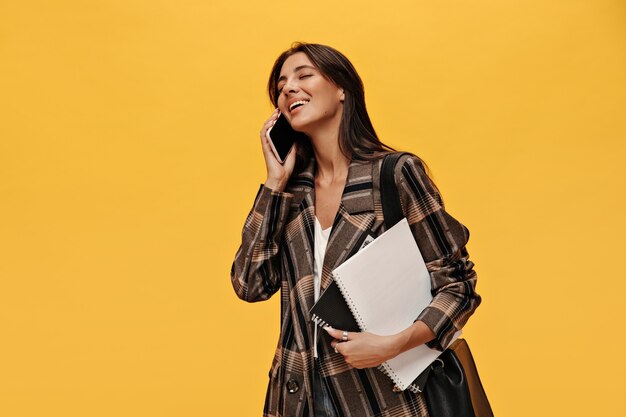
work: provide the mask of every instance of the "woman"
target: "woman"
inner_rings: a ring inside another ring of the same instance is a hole
[[[396,165],[395,178],[404,212],[430,273],[434,299],[407,330],[392,336],[380,336],[365,332],[344,334],[342,329],[319,329],[311,320],[309,311],[319,295],[331,282],[331,271],[358,249],[354,247],[364,234],[380,235],[385,230],[379,194],[380,157],[392,150],[378,139],[367,113],[361,79],[347,57],[325,45],[297,43],[278,57],[271,72],[268,87],[270,99],[277,108],[261,129],[260,137],[268,178],[260,188],[243,229],[241,246],[236,254],[231,273],[233,287],[240,298],[250,302],[265,300],[281,289],[281,325],[280,338],[269,374],[269,382],[264,410],[266,416],[428,416],[422,393],[394,392],[391,380],[375,368],[383,362],[422,343],[442,350],[480,304],[480,296],[475,292],[476,276],[465,248],[469,235],[467,229],[445,211],[438,190],[429,178],[420,159],[412,155],[404,155]],[[266,136],[267,132],[281,112],[295,130],[306,134],[308,139],[297,143],[282,165],[275,157]]]

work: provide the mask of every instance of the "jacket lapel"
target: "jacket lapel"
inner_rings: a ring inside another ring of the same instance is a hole
[[[294,195],[293,202],[296,208],[296,213],[294,217],[290,222],[287,229],[287,235],[290,242],[298,241],[300,251],[306,253],[306,259],[300,258],[299,270],[302,271],[298,274],[301,276],[313,275],[314,253],[315,209],[314,205],[315,201],[314,176],[315,166],[315,161],[312,157],[306,167],[290,182],[290,186],[288,191]]]
[[[374,192],[378,191],[373,185],[373,163],[369,161],[352,161],[349,167],[348,175],[337,214],[334,220],[324,258],[321,281],[321,292],[332,282],[331,272],[359,249],[375,224],[376,216],[374,204]],[[294,256],[298,256],[297,273],[291,284],[300,300],[298,315],[309,318],[308,312],[314,303],[314,289],[313,285],[315,236],[315,194],[314,183],[315,161],[313,157],[305,168],[292,180],[288,191],[294,195],[293,202],[296,213],[287,226],[287,237],[291,246],[299,249],[294,251]],[[305,338],[307,332],[302,328]]]
[[[334,269],[359,250],[364,241],[370,233],[376,217],[374,207],[372,161],[353,161],[349,168],[348,176],[338,211],[334,221],[324,259],[321,283],[321,292],[332,282],[331,274]]]
[[[315,196],[314,183],[315,161],[312,157],[304,170],[291,180],[288,191],[294,195],[292,208],[295,212],[286,226],[286,237],[288,241],[290,264],[294,272],[291,276],[289,286],[292,293],[290,297],[297,297],[300,302],[291,304],[294,321],[294,336],[303,361],[304,373],[308,375],[313,365],[312,349],[314,324],[311,320],[309,312],[314,303],[314,289],[313,282],[314,266]],[[350,164],[347,179],[326,250],[321,277],[321,292],[332,282],[331,271],[357,251],[369,233],[376,218],[374,203],[374,194],[377,190],[373,185],[373,175],[377,175],[371,162],[354,161]]]

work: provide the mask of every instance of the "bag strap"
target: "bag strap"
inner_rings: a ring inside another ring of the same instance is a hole
[[[386,230],[388,230],[405,217],[403,213],[398,191],[396,185],[394,171],[398,161],[405,153],[393,153],[384,156],[381,169],[380,180],[380,194],[384,220]]]
[[[395,153],[385,155],[383,159],[380,176],[380,195],[383,212],[385,227],[387,231],[405,217],[403,213],[400,199],[395,180],[395,168],[400,158],[407,153]],[[414,393],[423,392],[432,369],[429,365],[407,388],[406,390]],[[394,392],[402,392],[397,386],[394,386]]]

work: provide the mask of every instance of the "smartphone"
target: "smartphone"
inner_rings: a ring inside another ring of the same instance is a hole
[[[291,126],[286,118],[281,113],[272,127],[268,129],[266,134],[274,154],[281,164],[283,164],[295,142],[299,140],[307,137],[304,133],[295,131]]]

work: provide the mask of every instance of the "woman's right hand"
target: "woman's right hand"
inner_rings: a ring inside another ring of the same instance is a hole
[[[270,143],[267,137],[267,131],[276,121],[280,111],[276,108],[272,115],[264,124],[261,130],[260,135],[261,143],[267,171],[267,178],[264,185],[276,191],[283,191],[294,169],[296,158],[296,144],[292,147],[283,164],[281,164],[272,151]]]

